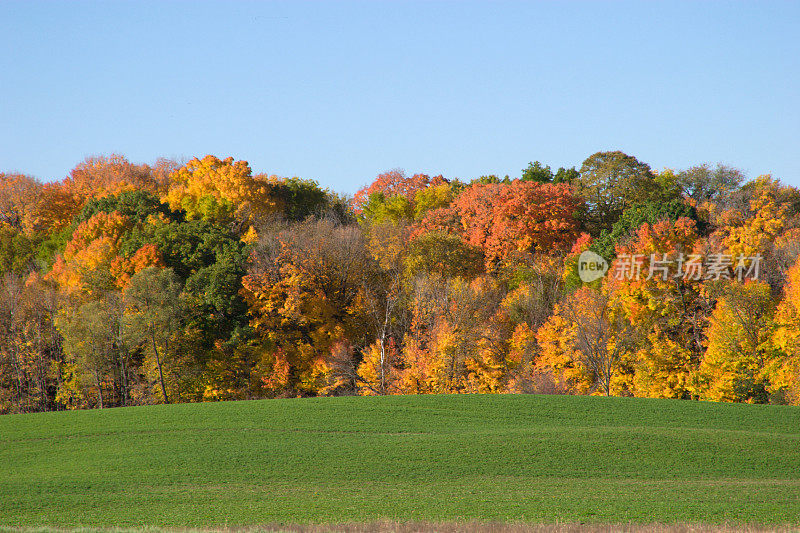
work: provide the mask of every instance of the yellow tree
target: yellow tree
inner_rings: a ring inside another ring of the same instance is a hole
[[[769,176],[761,176],[752,184],[755,191],[754,197],[749,202],[750,211],[746,213],[736,212],[728,212],[721,221],[726,223],[722,228],[723,236],[723,243],[729,254],[735,257],[742,256],[754,256],[767,250],[783,228],[786,220],[787,206],[778,200],[780,185]]]
[[[576,337],[575,324],[567,320],[559,313],[555,313],[540,327],[536,334],[539,351],[534,364],[534,373],[551,376],[557,389],[579,394],[586,394],[592,390],[593,378],[586,366],[581,364],[575,341]]]
[[[539,348],[536,337],[536,332],[526,322],[515,325],[509,344],[509,350],[507,361],[509,372],[507,390],[513,393],[542,392],[535,383],[537,375],[534,368],[535,359],[539,353]]]
[[[100,212],[78,225],[62,254],[58,256],[51,272],[47,274],[47,279],[55,280],[65,293],[76,296],[87,294],[108,288],[106,285],[112,283],[112,265],[118,257],[122,238],[133,226],[130,220],[117,212],[108,213]],[[98,285],[99,277],[106,277],[106,284]]]
[[[397,390],[403,394],[431,394],[437,391],[438,376],[441,371],[441,361],[436,357],[431,344],[421,345],[421,340],[414,336],[409,336],[404,343],[402,353],[403,366],[398,372]]]
[[[258,377],[265,383],[283,383],[284,379],[274,380],[272,374],[286,375],[284,390],[266,390],[271,394],[323,394],[332,392],[341,384],[333,366],[333,352],[344,340],[362,338],[367,334],[363,298],[364,273],[372,260],[367,251],[360,228],[340,225],[325,219],[278,228],[272,233],[262,235],[252,254],[247,274],[242,280],[243,294],[249,306],[250,323],[260,338],[262,354]]]
[[[264,217],[276,212],[278,205],[272,194],[272,185],[268,180],[253,177],[249,164],[245,161],[236,161],[231,157],[222,160],[212,155],[208,155],[201,159],[195,158],[170,175],[169,188],[162,200],[174,210],[185,210],[189,219],[202,219],[217,223],[225,223],[236,222],[240,233],[245,234],[252,226],[252,217]]]
[[[607,395],[625,392],[624,366],[633,351],[636,331],[619,309],[615,309],[608,294],[589,287],[583,287],[567,297],[557,306],[555,313],[539,331],[538,338],[543,354],[536,364],[540,369],[552,371],[562,384],[566,384],[578,392],[590,392]]]
[[[707,317],[710,312],[709,299],[704,289],[702,257],[695,249],[701,245],[694,221],[687,218],[681,218],[676,221],[665,220],[655,224],[643,224],[630,242],[617,247],[617,258],[610,269],[607,279],[612,291],[614,306],[623,310],[627,318],[639,331],[639,339],[648,339],[641,344],[636,356],[634,376],[631,383],[631,392],[636,396],[689,398],[692,392],[691,376],[698,366],[705,347],[704,334]]]
[[[773,338],[774,345],[779,351],[767,366],[765,373],[769,380],[770,392],[774,394],[784,394],[789,402],[793,404],[800,404],[800,256],[787,273],[787,283],[784,289],[783,299],[778,305],[775,317],[776,327]]]
[[[357,389],[361,395],[378,395],[391,394],[397,392],[397,382],[399,378],[399,374],[397,370],[398,351],[393,341],[385,345],[381,345],[380,341],[375,341],[363,350],[363,358],[357,369]]]
[[[449,392],[498,392],[505,389],[508,376],[508,362],[509,342],[514,328],[501,305],[504,293],[494,279],[484,276],[468,281],[460,278],[448,279],[438,275],[420,275],[414,281],[410,302],[412,318],[409,333],[405,340],[402,355],[401,389],[405,392],[422,393]]]
[[[696,380],[699,398],[716,401],[745,401],[753,403],[765,403],[768,399],[767,389],[769,385],[764,378],[763,373],[771,358],[771,347],[772,319],[775,307],[768,284],[755,280],[750,280],[746,283],[730,282],[724,287],[710,320],[708,334],[708,346],[698,371]]]
[[[396,374],[394,366],[398,363],[397,350],[397,342],[402,338],[406,325],[406,314],[402,305],[405,294],[403,279],[403,264],[407,253],[406,246],[407,227],[401,223],[396,225],[384,223],[369,227],[367,235],[367,248],[374,261],[367,262],[363,271],[362,305],[374,340],[363,351],[364,360],[359,369],[359,377],[364,383],[367,389],[382,394],[389,393]],[[374,373],[377,381],[373,382],[365,377]]]

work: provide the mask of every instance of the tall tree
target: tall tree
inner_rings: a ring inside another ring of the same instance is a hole
[[[704,287],[704,273],[699,247],[702,243],[697,233],[695,222],[687,218],[681,218],[676,221],[665,220],[652,225],[645,222],[638,230],[634,239],[617,247],[617,259],[613,262],[607,280],[613,291],[615,302],[639,331],[643,342],[636,356],[632,393],[638,396],[690,398],[693,390],[691,378],[700,362],[705,346],[705,327],[713,302]]]
[[[132,277],[130,282],[124,293],[124,299],[126,310],[123,320],[124,335],[131,345],[140,346],[154,357],[158,374],[158,380],[163,397],[164,403],[170,403],[164,376],[164,361],[171,356],[171,341],[181,325],[182,309],[180,298],[181,288],[178,279],[171,268],[162,269],[155,267],[148,267]]]
[[[74,308],[66,307],[62,309],[57,323],[64,340],[64,351],[68,363],[72,365],[71,372],[79,388],[85,391],[92,390],[96,395],[98,408],[113,405],[114,400],[109,395],[111,383],[119,394],[116,404],[125,404],[128,397],[126,354],[120,343],[121,298],[118,293],[110,292],[97,299],[81,304]],[[81,397],[86,398],[87,393],[83,393]]]
[[[575,182],[578,194],[585,198],[587,209],[587,223],[590,231],[597,236],[603,228],[609,231],[620,217],[624,209],[636,203],[642,203],[656,198],[660,191],[649,165],[620,151],[610,152],[597,152],[584,161],[580,170],[580,177]]]
[[[56,387],[60,378],[58,370],[62,363],[61,338],[55,326],[55,319],[59,306],[58,292],[52,284],[46,283],[35,273],[25,278],[13,272],[0,276],[0,413],[42,411],[56,409]]]
[[[698,204],[707,201],[719,201],[734,191],[743,183],[745,176],[740,170],[720,163],[713,168],[706,163],[682,171],[677,174],[677,182],[683,194],[692,199]]]

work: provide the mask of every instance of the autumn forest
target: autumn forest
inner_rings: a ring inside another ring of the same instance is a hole
[[[735,168],[716,163],[659,171],[623,152],[597,152],[575,167],[555,169],[536,161],[513,177],[485,176],[462,180],[390,170],[350,197],[321,188],[315,181],[255,173],[246,161],[208,156],[181,163],[169,160],[137,165],[118,155],[91,157],[80,163],[62,181],[46,182],[18,173],[0,173],[0,414],[165,403],[308,396],[462,393],[588,394],[782,404],[800,404],[800,191],[769,176],[748,177]],[[586,253],[608,271],[589,281],[580,275]]]

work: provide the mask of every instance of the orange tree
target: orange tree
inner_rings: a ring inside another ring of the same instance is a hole
[[[572,194],[570,186],[561,184],[557,185],[514,180],[509,183],[474,183],[461,192],[448,207],[431,210],[420,223],[417,231],[421,233],[433,230],[458,234],[470,245],[483,250],[487,269],[492,270],[515,255],[542,252],[551,254],[568,251],[578,236],[578,223],[575,216],[581,201]]]

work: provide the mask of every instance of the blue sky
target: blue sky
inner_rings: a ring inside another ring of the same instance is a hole
[[[683,168],[703,162],[723,162],[743,169],[750,176],[767,173],[800,187],[800,2],[388,2],[26,2],[0,1],[0,170],[25,172],[46,180],[61,179],[85,156],[117,152],[136,162],[152,162],[158,157],[191,158],[209,153],[248,160],[255,171],[314,179],[335,191],[351,193],[383,171],[393,168],[468,179],[491,173],[515,176],[533,159],[558,167],[578,165],[596,150],[620,149],[657,168]]]

